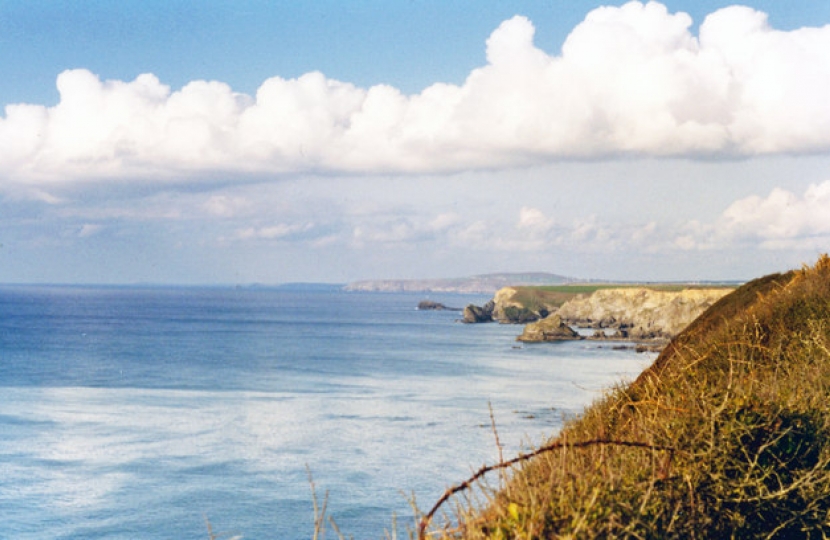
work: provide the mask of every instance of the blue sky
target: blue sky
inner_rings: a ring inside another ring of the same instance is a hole
[[[830,246],[830,5],[825,1],[757,2],[738,7],[719,1],[631,2],[329,2],[34,1],[0,4],[0,282],[161,283],[339,282],[373,278],[448,277],[499,271],[547,271],[587,278],[630,279],[743,279],[808,263]]]

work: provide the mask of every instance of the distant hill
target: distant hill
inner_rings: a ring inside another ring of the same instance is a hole
[[[384,292],[430,292],[480,294],[493,294],[502,287],[514,285],[554,285],[574,282],[575,279],[551,273],[537,272],[530,273],[499,273],[479,275],[468,277],[444,279],[382,280],[370,280],[353,282],[343,288],[347,291]]]
[[[278,285],[274,288],[281,290],[296,292],[330,292],[342,290],[344,286],[343,284],[320,283],[308,282],[295,282],[291,283],[286,283]]]

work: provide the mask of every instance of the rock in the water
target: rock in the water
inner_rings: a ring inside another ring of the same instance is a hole
[[[446,306],[442,303],[437,302],[429,300],[423,300],[418,303],[417,309],[426,311],[433,310],[441,310],[460,311],[460,309]]]
[[[516,340],[527,342],[560,341],[567,340],[577,340],[582,339],[578,333],[564,323],[558,314],[553,314],[536,322],[526,325],[523,332]]]
[[[607,339],[607,336],[604,330],[597,330],[592,334],[592,339],[602,340],[603,339]]]
[[[477,306],[473,304],[470,304],[464,308],[462,322],[467,323],[476,323],[493,322],[493,310],[496,304],[491,300],[483,306]]]

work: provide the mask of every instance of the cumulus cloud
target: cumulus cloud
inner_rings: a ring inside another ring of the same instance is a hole
[[[552,229],[555,224],[555,220],[546,216],[541,210],[531,207],[521,207],[517,226],[520,230],[524,230],[533,233],[545,233]]]
[[[463,225],[461,217],[452,211],[435,215],[418,215],[393,217],[383,216],[365,216],[352,228],[352,240],[355,245],[361,247],[371,244],[400,244],[435,240],[437,238],[452,238]]]
[[[174,92],[150,73],[127,82],[104,80],[83,68],[64,72],[56,78],[61,101],[53,107],[30,104],[8,104],[0,121],[0,174],[10,182],[31,184],[128,177],[151,179],[179,178],[192,174],[227,172],[236,174],[357,173],[363,174],[439,172],[524,165],[565,158],[600,158],[622,155],[738,157],[772,153],[827,152],[830,148],[830,54],[830,26],[783,31],[771,28],[764,13],[736,5],[712,13],[701,23],[698,37],[689,32],[693,21],[686,13],[670,13],[663,4],[631,2],[622,6],[593,9],[571,32],[558,55],[539,50],[534,43],[535,26],[519,15],[502,23],[486,41],[487,64],[472,71],[462,85],[437,83],[412,96],[384,84],[365,89],[312,72],[295,79],[270,78],[251,96],[238,93],[222,82],[195,81]]]
[[[641,223],[637,222],[612,223],[602,220],[595,214],[589,214],[573,219],[558,221],[541,210],[533,207],[521,207],[518,213],[518,218],[512,227],[506,227],[499,224],[490,224],[478,223],[474,229],[479,233],[473,236],[464,228],[453,231],[453,238],[459,246],[488,250],[492,249],[510,252],[530,252],[566,250],[573,252],[590,252],[624,250],[653,251],[656,246],[663,246],[664,242],[656,222]],[[470,228],[477,224],[470,224]]]
[[[811,184],[802,196],[777,187],[766,197],[752,196],[736,201],[724,211],[720,226],[729,234],[741,237],[754,237],[762,240],[765,247],[780,248],[809,244],[816,240],[822,241],[825,249],[830,238],[830,180],[819,184]]]
[[[674,246],[684,250],[716,249],[739,244],[750,244],[767,249],[812,249],[827,250],[830,245],[830,180],[817,184],[812,184],[800,195],[782,188],[775,188],[765,197],[754,195],[737,200],[730,204],[714,223],[689,222],[674,240]]]
[[[355,247],[392,249],[426,244],[455,250],[510,253],[571,252],[593,253],[618,251],[648,253],[672,251],[677,249],[673,235],[687,232],[676,225],[659,226],[656,221],[640,222],[636,218],[625,222],[610,222],[592,213],[574,218],[557,220],[538,208],[524,206],[514,213],[495,214],[481,220],[478,213],[470,212],[465,215],[453,213],[415,215],[392,217],[384,215],[354,216],[342,216],[337,228],[348,228],[351,234],[338,237],[336,242],[345,242]]]

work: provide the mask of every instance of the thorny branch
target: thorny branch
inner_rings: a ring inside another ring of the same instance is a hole
[[[674,447],[658,445],[634,441],[627,441],[604,439],[593,439],[591,440],[571,443],[558,441],[547,444],[530,453],[523,453],[514,458],[507,461],[500,460],[499,464],[482,466],[475,474],[465,481],[447,489],[441,497],[427,514],[422,517],[418,527],[418,540],[424,540],[426,536],[426,529],[439,508],[455,494],[470,488],[476,481],[489,472],[503,469],[528,460],[542,454],[564,448],[583,448],[593,446],[604,445],[635,448],[640,448],[670,452],[669,463],[675,451]]]

